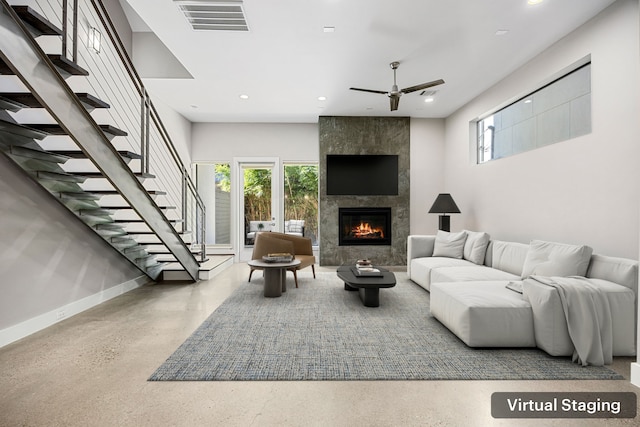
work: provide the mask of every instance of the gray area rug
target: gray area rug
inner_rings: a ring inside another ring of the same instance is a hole
[[[243,283],[148,379],[154,381],[276,380],[463,380],[622,379],[624,378],[607,367],[583,367],[566,358],[552,357],[537,349],[483,349],[469,348],[431,315],[429,309],[429,293],[408,280],[406,273],[396,273],[398,284],[393,288],[380,290],[380,308],[363,307],[357,292],[348,292],[334,273],[319,273],[315,281],[310,274],[299,272],[299,289],[292,286],[292,276],[288,277],[288,291],[279,298],[263,298],[263,279],[258,274],[251,283]]]

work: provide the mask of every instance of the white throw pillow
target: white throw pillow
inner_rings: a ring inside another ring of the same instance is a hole
[[[468,234],[465,243],[463,253],[463,258],[479,265],[484,264],[485,257],[490,238],[488,234],[484,232],[475,232],[467,230],[462,230]]]
[[[532,275],[551,276],[559,276],[563,277],[572,276],[586,276],[587,271],[592,253],[592,248],[584,245],[572,245],[535,240],[530,243],[530,248],[523,266],[522,277],[526,278]]]
[[[464,231],[457,233],[451,233],[443,231],[438,231],[435,241],[433,255],[435,257],[445,257],[463,259],[464,246],[468,234]]]

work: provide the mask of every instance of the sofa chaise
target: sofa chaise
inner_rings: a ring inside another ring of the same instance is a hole
[[[430,308],[432,315],[470,347],[538,347],[553,356],[573,356],[584,347],[582,359],[601,343],[594,343],[594,335],[606,344],[609,340],[610,356],[632,356],[636,354],[636,323],[638,280],[638,262],[634,260],[593,254],[591,247],[533,240],[530,244],[493,240],[485,233],[465,230],[459,233],[448,233],[439,231],[437,235],[412,235],[408,237],[407,270],[410,279],[430,292]],[[568,325],[566,313],[568,297],[592,300],[594,296],[583,296],[589,290],[604,301],[599,309],[610,313],[610,324],[605,332],[589,330],[589,323],[598,324],[588,315],[578,320],[572,315]],[[579,360],[584,364],[603,364],[596,360]],[[610,363],[605,353],[604,363]]]

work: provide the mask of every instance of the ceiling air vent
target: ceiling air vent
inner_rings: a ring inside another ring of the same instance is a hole
[[[249,31],[244,12],[241,0],[229,0],[225,1],[207,0],[174,0],[186,17],[194,30],[235,31]]]

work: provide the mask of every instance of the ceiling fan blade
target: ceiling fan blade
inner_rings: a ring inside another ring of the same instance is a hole
[[[446,83],[441,79],[439,79],[434,81],[406,88],[401,90],[401,92],[406,94],[409,93],[420,90]]]
[[[395,111],[398,109],[400,98],[399,96],[390,96],[390,109],[391,111]]]
[[[356,88],[351,87],[350,90],[353,90],[367,92],[371,93],[382,94],[386,95],[389,93],[386,91],[372,90],[368,89]]]

